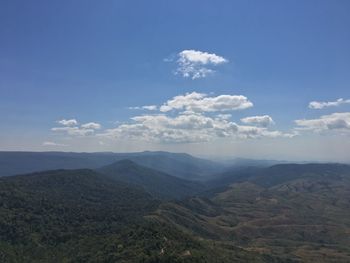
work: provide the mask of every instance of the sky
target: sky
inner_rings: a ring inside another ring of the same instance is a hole
[[[124,152],[150,150],[161,150],[213,157],[239,157],[265,159],[332,161],[350,162],[350,1],[346,0],[309,0],[173,1],[93,0],[32,1],[2,0],[0,7],[0,150],[41,151],[103,151]]]

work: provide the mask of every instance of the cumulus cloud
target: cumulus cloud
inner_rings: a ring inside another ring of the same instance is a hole
[[[194,79],[203,78],[212,73],[216,71],[209,67],[213,67],[228,62],[228,60],[221,56],[215,55],[217,54],[193,50],[182,50],[178,55],[177,63],[178,67],[174,74],[180,74],[184,77]]]
[[[148,105],[141,107],[146,110],[154,111],[157,110],[157,106],[155,105]]]
[[[46,146],[64,146],[64,147],[68,145],[64,144],[62,144],[50,141],[46,141],[41,145]]]
[[[74,126],[78,124],[77,120],[75,119],[71,119],[65,120],[67,119],[63,119],[56,122],[64,126]]]
[[[191,92],[193,93],[187,93],[183,95],[176,96],[169,100],[160,107],[160,112],[167,112],[173,110],[183,110],[191,112],[208,112],[227,111],[240,110],[252,107],[253,103],[248,100],[247,97],[240,95],[221,95],[214,97],[208,97],[208,95],[203,93]]]
[[[231,118],[232,116],[232,114],[218,114],[217,113],[216,118],[227,120]]]
[[[212,96],[202,93],[193,92],[177,96],[167,101],[159,107],[156,105],[152,105],[140,107],[138,109],[154,110],[156,114],[151,114],[137,115],[133,117],[127,123],[115,123],[116,127],[102,130],[100,124],[93,122],[86,123],[81,125],[66,125],[65,121],[61,127],[55,127],[50,130],[70,136],[94,136],[99,141],[106,139],[129,140],[136,140],[161,143],[187,143],[206,142],[221,138],[243,139],[256,138],[294,137],[296,133],[286,133],[279,131],[269,129],[268,125],[274,122],[269,115],[248,117],[241,120],[245,125],[238,124],[232,120],[232,115],[226,111],[242,110],[252,107],[253,103],[248,100],[245,96],[239,95],[226,95]]]
[[[58,122],[58,123],[62,125],[64,127],[55,127],[51,128],[51,131],[66,134],[72,136],[84,136],[93,135],[95,131],[101,128],[101,125],[97,123],[93,122],[91,122],[83,124],[79,127],[77,126],[78,122],[74,119],[70,119],[72,120],[62,120]]]
[[[242,123],[255,125],[263,127],[267,127],[272,124],[274,124],[274,122],[272,118],[268,115],[263,115],[261,116],[255,116],[243,118],[241,120]]]
[[[271,131],[264,127],[248,126],[239,125],[226,119],[215,117],[211,117],[196,113],[191,114],[180,114],[174,117],[171,117],[164,114],[136,116],[132,118],[133,123],[123,124],[113,129],[107,129],[104,133],[98,134],[98,136],[122,139],[140,139],[148,141],[171,143],[201,142],[206,141],[210,141],[219,138],[224,138],[228,137],[245,139],[250,138],[255,138],[268,137],[272,138],[279,137],[291,137],[295,135],[289,134],[278,131]]]
[[[158,109],[157,105],[147,105],[143,106],[139,107],[140,106],[133,107],[129,107],[129,109],[134,110],[145,110],[154,111]]]
[[[295,122],[299,127],[296,129],[303,130],[309,130],[317,132],[332,131],[332,130],[341,131],[345,131],[350,132],[350,112],[346,112],[342,113],[335,113],[328,115],[324,115],[319,118],[313,119],[306,119],[296,120]]]
[[[91,129],[96,130],[101,128],[101,125],[98,123],[92,122],[88,122],[90,123],[83,124],[82,123],[81,128],[86,129]]]
[[[323,102],[313,101],[309,103],[309,108],[314,109],[322,109],[328,107],[334,107],[339,106],[343,104],[350,104],[350,99],[346,100],[345,100],[342,98],[339,99],[335,101],[327,102]]]
[[[85,136],[94,134],[94,129],[87,129],[76,127],[55,127],[50,130],[52,131],[61,133],[65,133],[69,135],[76,136]]]

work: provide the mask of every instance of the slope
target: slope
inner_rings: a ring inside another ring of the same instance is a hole
[[[251,175],[245,180],[233,184],[210,199],[194,198],[179,202],[163,203],[154,215],[162,220],[170,223],[184,231],[208,239],[219,241],[242,247],[251,251],[268,253],[275,256],[299,262],[350,262],[350,241],[349,237],[350,229],[350,167],[346,165],[332,164],[316,164],[294,165],[277,165],[266,169],[256,171],[255,176]]]
[[[154,196],[163,199],[180,199],[186,197],[192,196],[204,190],[204,186],[200,183],[189,181],[175,177],[159,171],[139,165],[132,161],[128,160],[122,160],[101,168],[96,171],[107,176],[115,180],[124,182],[141,187]]]
[[[96,169],[100,167],[105,166],[119,160],[127,159],[131,160],[140,165],[155,169],[174,176],[190,180],[203,180],[212,174],[218,173],[224,170],[225,165],[199,158],[194,157],[190,155],[181,153],[157,152],[148,152],[124,153],[113,153],[109,152],[93,153],[56,152],[0,152],[0,176],[6,176],[47,170],[60,169],[79,169],[83,168]]]
[[[0,262],[114,262],[133,263],[141,262],[145,263],[158,262],[223,262],[272,262],[270,256],[264,256],[232,246],[217,246],[211,242],[201,241],[187,234],[182,232],[168,224],[151,218],[148,214],[158,206],[158,202],[142,190],[108,178],[93,171],[86,169],[82,170],[58,170],[0,178]]]

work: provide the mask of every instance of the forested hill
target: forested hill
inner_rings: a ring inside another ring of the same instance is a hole
[[[203,238],[223,242],[254,251],[267,252],[271,255],[299,262],[339,262],[346,263],[350,261],[350,166],[339,164],[284,164],[261,169],[250,169],[242,171],[242,174],[232,173],[231,182],[221,189],[216,189],[209,199],[196,197],[176,202],[162,204],[154,216],[173,224],[184,231]],[[229,174],[225,174],[223,182],[229,182]]]
[[[141,187],[152,195],[162,199],[179,199],[195,195],[205,190],[205,185],[199,182],[190,181],[173,176],[160,171],[139,165],[132,161],[128,160],[122,160],[96,170],[99,171],[98,172],[109,177],[109,178]]]
[[[57,152],[0,152],[0,176],[5,176],[21,174],[41,171],[59,169],[78,169],[85,168],[96,169],[113,163],[122,160],[127,159],[143,166],[161,171],[170,175],[190,180],[205,180],[209,175],[221,172],[227,167],[223,164],[191,156],[191,155],[182,153],[156,152],[144,151],[146,152],[126,153],[113,153],[109,152],[93,153]]]
[[[278,258],[269,255],[252,252],[231,245],[227,247],[211,241],[200,241],[198,237],[190,235],[165,221],[154,218],[151,214],[157,209],[159,202],[140,188],[134,188],[127,184],[114,180],[90,170],[82,169],[78,170],[58,170],[0,178],[0,262],[124,262],[128,263],[141,262],[236,262],[280,262]]]

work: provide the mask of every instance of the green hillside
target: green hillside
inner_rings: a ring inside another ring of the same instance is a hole
[[[203,180],[214,173],[218,173],[224,170],[226,166],[212,161],[191,156],[190,154],[163,152],[159,151],[155,152],[147,151],[143,152],[125,153],[101,152],[92,153],[62,152],[20,152],[0,151],[0,177],[48,170],[61,169],[79,169],[84,168],[95,169],[112,164],[117,161],[128,159],[140,165],[166,173],[170,175],[190,180],[194,179],[199,180]]]
[[[244,172],[234,184],[226,185],[219,191],[216,184],[212,192],[170,202],[169,197],[185,196],[188,191],[199,191],[197,183],[187,181],[138,165],[131,161],[124,160],[102,168],[98,172],[86,169],[74,170],[57,170],[0,178],[0,262],[209,262],[325,262],[350,262],[350,166],[336,164],[278,165],[267,168],[249,170],[249,176]],[[165,198],[169,201],[156,200],[154,196]],[[222,177],[227,180],[229,173]]]
[[[199,183],[178,178],[156,170],[139,165],[129,160],[122,160],[96,170],[100,173],[106,175],[110,178],[115,180],[124,182],[141,187],[152,195],[159,198],[166,199],[180,199],[186,197],[192,196],[204,190],[204,185]]]
[[[233,184],[223,192],[216,194],[212,199],[194,198],[180,202],[162,204],[155,214],[160,220],[172,223],[184,232],[211,240],[224,242],[253,251],[266,253],[288,259],[304,262],[350,262],[350,167],[345,165],[331,164],[314,164],[312,165],[279,165],[256,172],[255,176],[249,177],[246,181]]]
[[[0,262],[178,262],[271,262],[272,257],[250,252],[234,246],[222,246],[215,243],[202,240],[187,234],[167,223],[156,220],[149,215],[159,206],[159,201],[153,199],[149,194],[138,188],[133,188],[126,184],[112,180],[91,170],[57,170],[18,176],[0,178]]]

